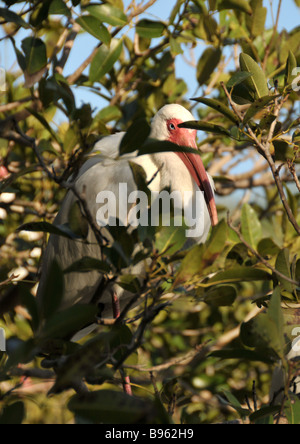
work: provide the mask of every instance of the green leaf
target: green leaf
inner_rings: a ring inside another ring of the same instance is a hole
[[[188,121],[190,122],[185,122],[178,125],[179,127],[183,128],[187,128],[199,130],[207,132],[212,132],[212,133],[221,135],[230,136],[230,131],[228,130],[224,127],[223,126],[207,122],[199,121]]]
[[[9,23],[15,23],[15,24],[24,28],[27,29],[29,28],[29,25],[23,20],[21,16],[10,10],[5,8],[0,8],[0,17],[1,17],[6,21]]]
[[[257,250],[261,256],[262,255],[263,257],[270,256],[274,256],[279,254],[280,248],[271,238],[267,238],[263,239],[258,243]]]
[[[47,51],[46,46],[42,40],[38,38],[32,37],[26,37],[22,42],[22,48],[25,55],[26,70],[29,75],[32,75],[40,71],[47,66]]]
[[[16,231],[18,232],[22,231],[37,232],[41,232],[48,233],[60,236],[65,237],[72,240],[78,239],[76,235],[72,232],[68,226],[64,225],[53,225],[47,222],[31,222],[33,223],[28,223],[24,224],[17,229]]]
[[[165,28],[165,26],[162,22],[149,20],[147,19],[141,19],[136,25],[136,31],[139,36],[145,38],[158,38],[162,36]]]
[[[63,0],[52,0],[49,9],[49,15],[53,14],[54,15],[63,15],[67,17],[71,17],[71,13],[69,9]]]
[[[39,336],[44,339],[48,338],[57,339],[61,338],[65,338],[79,331],[88,325],[92,324],[95,322],[98,311],[97,305],[92,305],[76,304],[62,311],[54,313],[47,321],[44,326]]]
[[[126,291],[130,292],[134,294],[140,292],[141,286],[137,276],[132,275],[128,274],[124,274],[118,279],[117,284]]]
[[[111,41],[111,38],[110,34],[105,26],[101,23],[100,23],[98,18],[88,15],[90,16],[83,16],[76,19],[76,23],[80,25],[83,29],[96,38],[104,43],[104,44],[109,45]]]
[[[272,102],[280,95],[273,96],[269,96],[269,95],[260,98],[253,103],[249,108],[246,113],[243,120],[243,124],[246,125],[256,114],[264,109],[267,105],[271,105],[271,101]]]
[[[59,308],[62,302],[64,294],[64,279],[62,271],[60,266],[56,260],[53,260],[51,264],[48,265],[47,275],[47,279],[46,283],[44,287],[44,291],[40,298],[41,302],[41,308],[40,306],[41,316],[44,319],[49,319]]]
[[[262,229],[261,224],[255,211],[249,204],[245,204],[242,209],[241,223],[242,223],[241,229],[244,239],[249,243],[251,247],[256,248],[258,243],[261,239],[262,235]]]
[[[250,5],[247,0],[220,0],[217,5],[218,12],[219,11],[229,9],[238,10],[244,12],[248,14],[252,14],[252,9]]]
[[[269,91],[266,78],[264,73],[258,64],[247,54],[241,52],[240,57],[240,64],[241,70],[252,74],[252,76],[248,78],[243,83],[251,89],[255,94],[257,98],[260,98],[269,95]]]
[[[197,79],[200,86],[206,83],[215,69],[218,65],[221,59],[222,55],[220,48],[208,47],[210,48],[205,49],[198,62],[197,67]]]
[[[122,117],[122,113],[120,109],[116,106],[109,106],[102,108],[97,115],[96,114],[95,120],[101,120],[105,123],[107,123],[114,120],[118,120]]]
[[[264,362],[268,364],[273,363],[273,360],[269,358],[266,354],[261,353],[251,350],[243,348],[242,349],[234,348],[224,348],[221,350],[217,350],[212,352],[209,356],[217,357],[223,359],[236,359],[249,361],[253,361]]]
[[[172,225],[172,219],[169,227],[162,227],[156,235],[155,243],[155,247],[159,254],[171,255],[181,250],[186,242],[186,227],[182,226],[177,227]]]
[[[37,112],[33,109],[28,107],[26,107],[26,110],[30,112],[30,114],[32,114],[49,133],[58,144],[62,145],[62,143],[57,134],[51,127],[43,115]]]
[[[267,14],[267,8],[263,7],[263,0],[250,0],[250,5],[253,11],[253,13],[251,16],[247,15],[246,18],[246,26],[252,37],[257,37],[263,35],[265,27],[265,25]]]
[[[90,257],[83,257],[74,263],[64,270],[65,275],[66,274],[75,272],[76,273],[84,273],[96,270],[102,273],[109,273],[111,270],[110,266],[104,261],[100,260]]]
[[[290,253],[288,249],[284,247],[279,253],[276,260],[275,267],[277,271],[281,272],[281,273],[289,278],[291,278],[291,270],[290,257]],[[293,284],[287,281],[281,277],[278,277],[278,279],[282,285],[285,290],[293,294],[294,288]]]
[[[123,45],[123,39],[112,39],[110,47],[103,44],[99,49],[90,66],[89,78],[91,82],[100,82],[103,77],[113,68],[114,64],[118,61],[122,51]]]
[[[210,289],[205,293],[204,298],[204,302],[215,307],[230,306],[233,304],[237,296],[237,292],[234,286],[228,286],[222,285],[224,286],[213,287],[215,288]]]
[[[141,118],[134,121],[133,123],[129,128],[126,133],[123,137],[120,144],[119,151],[120,155],[131,153],[141,148],[144,143],[148,138],[150,134],[151,129],[148,123],[145,118]]]
[[[231,77],[227,84],[227,88],[230,89],[242,83],[251,76],[252,76],[252,73],[250,72],[238,71]]]
[[[183,283],[185,283],[196,275],[201,274],[204,266],[203,261],[204,245],[197,245],[188,251],[181,263],[176,275],[174,285],[175,287]]]
[[[148,199],[151,195],[151,192],[148,187],[147,180],[147,176],[145,171],[143,167],[134,162],[133,162],[128,161],[129,165],[136,185],[137,186],[137,190],[143,191],[148,197]]]
[[[285,84],[286,86],[292,84],[292,83],[296,76],[292,74],[296,67],[297,69],[297,61],[295,56],[292,51],[289,51],[289,53],[286,65],[285,74]]]
[[[292,145],[287,141],[283,139],[278,139],[273,141],[274,149],[275,147],[275,152],[274,156],[276,161],[282,161],[286,162],[288,158],[289,159],[294,160],[295,158],[295,152]],[[300,162],[296,159],[296,163]]]
[[[266,280],[266,281],[271,279],[271,275],[267,272],[263,270],[252,268],[245,266],[239,266],[241,267],[236,266],[235,268],[224,271],[217,273],[211,278],[207,284],[201,284],[202,287],[208,287],[212,285],[228,283],[240,282],[247,281],[262,281]]]
[[[104,389],[104,390],[95,391],[80,395],[77,394],[71,398],[68,404],[69,409],[78,416],[95,423],[114,424],[120,423],[123,424],[130,424],[145,423],[147,417],[154,407],[149,400],[144,401],[140,398],[134,397],[118,391]]]
[[[89,12],[93,16],[103,22],[109,24],[113,26],[117,26],[124,27],[127,23],[127,18],[123,11],[111,5],[106,3],[107,4],[92,4],[82,7],[83,10]]]
[[[289,395],[289,397],[284,406],[285,406],[284,412],[288,420],[288,424],[299,425],[300,423],[300,401],[297,395]],[[300,6],[300,2],[299,5],[297,6]]]
[[[223,392],[227,399],[229,404],[241,415],[244,416],[248,416],[250,413],[250,411],[246,409],[242,408],[241,404],[240,403],[234,395],[230,392],[226,390],[221,391]]]
[[[270,300],[269,307],[266,313],[260,313],[254,318],[247,322],[242,324],[241,329],[241,340],[246,346],[255,347],[257,351],[262,351],[268,353],[270,358],[277,359],[284,359],[284,337],[283,324],[284,326],[281,304],[280,288],[277,286]]]
[[[275,406],[271,405],[273,406],[264,406],[262,407],[258,410],[254,412],[249,416],[249,420],[256,423],[260,420],[271,417],[271,424],[275,423],[274,422],[273,416],[277,413],[281,412],[280,411],[280,406]]]
[[[213,99],[201,98],[202,97],[198,98],[190,99],[195,101],[206,105],[218,111],[230,120],[237,125],[239,124],[239,120],[235,114],[223,103],[217,100]]]
[[[193,148],[178,145],[168,141],[161,141],[154,139],[147,139],[145,143],[139,148],[138,153],[139,156],[147,154],[152,154],[162,152],[183,152],[192,153],[198,155],[200,155],[199,151]],[[177,125],[181,127],[182,127],[183,124]]]

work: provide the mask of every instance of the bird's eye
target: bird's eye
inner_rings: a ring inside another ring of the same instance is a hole
[[[169,130],[174,131],[176,128],[174,123],[169,123],[168,128],[169,126]]]

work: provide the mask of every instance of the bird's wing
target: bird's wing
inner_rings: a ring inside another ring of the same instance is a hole
[[[94,151],[101,151],[101,154],[91,158],[85,163],[79,172],[76,182],[76,187],[80,194],[85,197],[90,212],[95,219],[100,206],[96,201],[98,193],[102,191],[111,191],[116,197],[116,201],[119,202],[119,183],[126,183],[128,195],[137,189],[128,160],[122,159],[115,160],[122,134],[105,138],[96,145]],[[42,302],[44,291],[47,284],[48,271],[51,264],[55,258],[63,270],[84,257],[101,258],[100,248],[95,238],[93,231],[89,226],[87,239],[88,243],[72,240],[56,235],[51,235],[43,258],[41,278],[37,293],[38,303]],[[97,289],[101,287],[102,275],[97,270],[85,273],[69,273],[65,275],[65,293],[61,309],[66,308],[76,303],[89,303],[95,296]],[[107,288],[99,297],[99,302],[105,305],[103,316],[108,317],[112,316],[111,305],[111,293],[116,292],[118,296],[122,295],[123,307],[128,302],[128,298],[132,297],[131,293],[126,296],[121,288],[121,286]],[[69,223],[69,216],[76,199],[72,191],[68,191],[54,224],[60,225]],[[140,273],[144,267],[140,265],[131,270],[134,275]],[[119,216],[117,207],[117,217]]]

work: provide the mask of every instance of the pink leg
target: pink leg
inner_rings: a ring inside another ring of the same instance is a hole
[[[120,305],[119,300],[115,292],[112,296],[112,301],[113,315],[114,319],[117,319],[120,315]],[[131,396],[132,396],[132,390],[131,388],[130,377],[122,374],[124,373],[122,371],[121,373],[123,380],[123,389],[125,393]]]

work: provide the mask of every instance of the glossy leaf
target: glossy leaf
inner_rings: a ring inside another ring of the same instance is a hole
[[[0,17],[2,17],[5,21],[14,23],[17,25],[22,27],[26,29],[30,27],[29,26],[20,15],[16,14],[14,11],[4,8],[0,8]]]
[[[145,38],[150,38],[148,39],[161,37],[165,28],[165,26],[162,22],[145,19],[141,19],[136,25],[136,31],[139,36]]]
[[[199,130],[207,132],[212,132],[212,133],[221,135],[230,136],[230,131],[229,131],[224,127],[223,126],[207,122],[201,121],[192,121],[188,122],[185,122],[181,124],[179,124],[179,127],[184,128],[189,128],[197,130]]]
[[[239,120],[235,114],[223,103],[215,99],[211,99],[203,98],[199,97],[201,98],[195,98],[191,100],[193,100],[208,106],[218,111],[234,123],[238,125],[239,124]]]
[[[233,75],[227,83],[227,88],[230,89],[240,84],[250,77],[252,74],[251,72],[239,71],[233,74]]]
[[[90,81],[95,82],[100,82],[103,77],[112,69],[114,65],[118,60],[121,54],[123,45],[123,40],[112,39],[110,47],[103,44],[99,49],[90,66],[90,70],[89,75]]]
[[[278,95],[274,96],[268,96],[270,95],[263,97],[262,97],[255,101],[250,107],[247,111],[245,115],[243,120],[243,124],[246,125],[250,120],[256,116],[256,114],[262,111],[266,108],[267,104],[269,107]]]
[[[255,94],[257,98],[260,98],[269,95],[269,89],[268,91],[267,81],[264,73],[258,64],[247,54],[241,52],[240,57],[240,62],[241,70],[252,74],[252,76],[247,78],[243,83],[251,89]]]
[[[258,243],[261,239],[262,235],[262,229],[261,224],[255,211],[248,203],[243,206],[241,219],[242,225],[242,234],[245,240],[254,248],[256,248]]]
[[[285,74],[285,84],[286,86],[291,84],[295,78],[295,75],[292,75],[296,67],[297,69],[297,61],[295,56],[292,51],[289,51],[289,53],[286,65]]]
[[[65,237],[72,240],[78,239],[78,237],[72,232],[68,226],[64,225],[53,225],[47,222],[31,222],[33,223],[28,223],[23,225],[19,227],[17,231],[41,232],[48,233],[60,236]]]
[[[98,19],[94,17],[89,15],[90,16],[82,16],[76,19],[76,23],[78,23],[83,29],[96,38],[104,43],[104,44],[109,45],[111,40],[111,38],[110,34],[107,29]]]
[[[225,9],[236,9],[240,11],[244,12],[248,14],[252,14],[252,9],[248,1],[246,0],[220,0],[217,5],[218,10],[221,11]]]
[[[237,292],[235,288],[232,286],[217,286],[219,287],[214,287],[210,289],[205,293],[204,297],[204,301],[208,304],[217,307],[228,306],[232,306],[237,296]]]
[[[103,22],[109,24],[113,26],[123,26],[127,24],[127,18],[125,14],[118,8],[106,3],[107,4],[91,4],[83,7],[82,10],[89,12],[93,16]]]
[[[119,150],[120,154],[121,155],[133,152],[140,148],[148,138],[150,134],[150,127],[148,123],[145,119],[141,118],[134,121],[122,139]]]
[[[40,71],[47,66],[47,52],[45,43],[41,39],[33,37],[26,37],[22,42],[22,48],[25,55],[26,70],[29,75],[32,75]]]
[[[277,271],[281,272],[284,276],[286,276],[291,279],[291,269],[290,258],[290,254],[289,250],[286,248],[280,251],[277,257],[275,266],[277,270]],[[291,293],[293,293],[294,288],[293,284],[287,281],[280,277],[278,277],[278,278],[282,285],[285,290]]]

